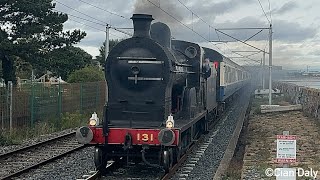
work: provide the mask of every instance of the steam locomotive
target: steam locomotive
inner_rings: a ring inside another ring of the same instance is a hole
[[[105,73],[108,86],[108,99],[104,108],[104,120],[100,122],[95,113],[90,119],[89,126],[78,128],[77,133],[77,139],[81,143],[95,146],[94,160],[97,169],[105,173],[108,160],[120,161],[142,161],[148,165],[156,167],[161,167],[167,171],[185,153],[192,143],[208,130],[208,124],[215,119],[216,115],[223,110],[226,101],[249,81],[250,77],[249,73],[242,67],[233,62],[216,51],[208,48],[202,47],[195,43],[178,40],[172,40],[170,29],[166,24],[159,22],[151,24],[152,16],[145,14],[133,14],[132,18],[134,27],[134,33],[133,37],[122,41],[113,48],[107,58]]]

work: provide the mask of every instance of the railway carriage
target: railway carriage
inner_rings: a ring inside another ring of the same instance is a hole
[[[102,172],[106,171],[107,160],[114,160],[119,162],[142,161],[150,166],[161,167],[168,171],[171,167],[200,135],[207,131],[209,120],[213,119],[210,114],[215,114],[219,105],[219,101],[223,101],[245,84],[240,79],[247,76],[239,76],[243,70],[236,63],[232,64],[218,52],[202,47],[195,43],[176,40],[171,40],[170,28],[162,22],[153,23],[151,27],[152,15],[134,14],[132,18],[134,27],[134,33],[133,37],[122,41],[113,48],[108,56],[105,71],[108,88],[108,100],[104,108],[104,115],[101,123],[95,113],[90,119],[89,127],[80,127],[77,132],[77,138],[80,143],[95,145],[95,165]],[[221,73],[225,73],[228,66],[235,69],[232,73],[237,73],[236,78],[228,74],[226,78],[231,80],[225,82],[225,76],[221,78]],[[231,87],[231,82],[238,85]]]
[[[250,76],[248,72],[241,66],[240,66],[218,52],[214,50],[207,48],[203,47],[203,48],[205,52],[205,56],[211,60],[209,61],[213,62],[213,64],[217,72],[217,77],[216,82],[217,86],[216,91],[216,103],[218,103],[221,110],[222,109],[223,110],[225,101],[229,101],[233,99],[230,98],[245,85],[247,84],[250,79]]]

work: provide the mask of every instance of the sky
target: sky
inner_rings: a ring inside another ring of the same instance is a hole
[[[283,66],[283,69],[306,71],[308,65],[310,70],[320,70],[320,13],[317,12],[320,7],[320,1],[316,0],[310,0],[306,1],[298,0],[270,0],[270,6],[268,0],[247,0],[108,0],[53,0],[56,4],[56,10],[69,14],[69,19],[64,25],[64,30],[81,29],[88,34],[77,46],[85,50],[94,57],[99,54],[99,49],[106,37],[105,26],[107,23],[116,28],[126,28],[121,30],[131,33],[133,25],[130,19],[133,13],[143,13],[152,14],[155,20],[153,22],[161,21],[169,25],[172,35],[175,39],[184,40],[198,43],[203,46],[214,49],[241,65],[258,65],[263,57],[263,53],[254,52],[256,49],[239,42],[235,42],[230,36],[245,42],[259,49],[266,51],[266,64],[268,64],[269,40],[269,29],[225,30],[220,30],[226,28],[268,28],[272,23],[272,55],[273,65]],[[120,39],[129,38],[130,36],[112,29],[110,29],[110,39]],[[229,41],[226,43],[220,43],[216,41]],[[240,57],[248,55],[250,59]],[[257,35],[250,39],[249,38],[257,33]],[[241,51],[253,51],[251,52],[239,52]]]

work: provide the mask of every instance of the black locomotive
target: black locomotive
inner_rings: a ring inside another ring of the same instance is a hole
[[[123,160],[142,161],[149,165],[162,167],[167,171],[200,135],[207,131],[209,122],[213,120],[215,116],[226,100],[247,83],[249,75],[242,67],[234,63],[217,52],[211,49],[202,47],[195,43],[177,40],[171,40],[170,28],[164,23],[158,22],[151,25],[152,16],[144,14],[134,14],[132,18],[134,27],[134,33],[133,37],[122,41],[114,47],[108,56],[105,71],[108,88],[108,98],[105,109],[102,123],[94,115],[90,120],[90,126],[78,129],[77,136],[80,143],[95,145],[95,163],[98,169],[104,171],[108,160],[119,161]],[[153,163],[152,159],[158,159],[158,164]]]

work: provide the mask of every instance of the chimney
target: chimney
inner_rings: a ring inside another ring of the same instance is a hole
[[[155,19],[152,18],[152,15],[144,14],[132,14],[134,15],[130,18],[133,20],[134,32],[133,37],[143,37],[150,38],[150,29],[151,21]]]

